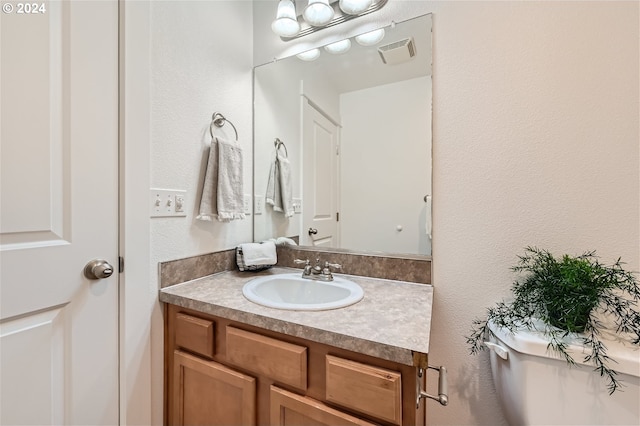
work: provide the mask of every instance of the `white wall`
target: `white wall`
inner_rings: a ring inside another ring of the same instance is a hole
[[[342,94],[340,107],[342,116],[340,163],[342,173],[340,211],[340,228],[341,246],[356,250],[382,251],[396,253],[415,253],[431,255],[430,240],[425,233],[426,204],[423,197],[431,192],[431,75],[400,82]],[[362,163],[362,154],[367,152],[367,163]],[[354,174],[349,172],[356,165],[358,172]]]
[[[464,341],[473,319],[484,314],[485,308],[508,296],[513,276],[509,270],[525,245],[536,245],[560,254],[596,249],[604,262],[609,262],[621,255],[630,270],[640,270],[640,251],[639,66],[639,15],[637,2],[576,2],[392,1],[373,20],[383,21],[433,12],[434,58],[434,190],[434,237],[433,276],[435,291],[430,361],[449,367],[450,403],[446,408],[429,401],[428,424],[471,424],[496,425],[505,423],[495,396],[487,354],[471,358]],[[285,46],[266,32],[254,38],[255,63],[325,43],[317,40],[343,37],[352,28],[347,25],[337,30],[324,30],[296,47]],[[254,15],[256,28],[268,27],[274,5],[262,1],[258,6],[268,9]],[[432,393],[435,389],[435,377],[430,376]]]
[[[235,247],[239,243],[252,241],[251,218],[229,223],[196,221],[207,150],[210,142],[209,125],[212,114],[217,110],[233,122],[239,134],[239,142],[244,149],[244,184],[246,193],[252,193],[252,27],[246,23],[252,21],[252,3],[245,1],[154,1],[149,3],[150,63],[150,107],[149,186],[154,188],[187,189],[186,218],[162,218],[148,219],[150,246],[148,270],[149,282],[140,285],[148,286],[148,297],[154,302],[151,323],[151,383],[152,399],[151,424],[162,424],[163,338],[163,323],[160,305],[157,301],[158,282],[157,271],[158,262],[192,256]],[[218,132],[233,139],[233,129],[228,125]],[[130,144],[137,144],[138,140],[131,140]],[[128,182],[134,187],[137,182]]]
[[[433,272],[435,299],[430,360],[450,367],[450,407],[432,407],[428,417],[431,424],[498,424],[503,421],[494,394],[487,355],[469,357],[464,339],[473,318],[483,316],[486,308],[508,295],[513,276],[509,270],[526,244],[546,248],[559,255],[563,253],[578,254],[595,248],[603,261],[610,262],[621,256],[631,270],[638,271],[640,254],[639,209],[639,38],[638,2],[434,2],[434,242]]]

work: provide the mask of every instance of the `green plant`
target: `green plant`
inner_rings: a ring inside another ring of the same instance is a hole
[[[486,348],[482,343],[491,332],[488,326],[489,321],[512,332],[521,329],[541,331],[549,340],[548,348],[572,365],[576,362],[567,351],[568,345],[564,338],[573,333],[589,351],[585,356],[584,362],[592,364],[596,372],[607,379],[607,388],[612,395],[621,385],[616,372],[609,364],[614,361],[607,354],[607,348],[600,338],[605,326],[602,318],[608,318],[614,324],[610,327],[618,334],[626,334],[633,345],[640,345],[640,312],[636,309],[640,298],[640,288],[633,274],[624,270],[620,258],[611,267],[601,264],[593,251],[574,257],[567,255],[558,260],[548,251],[528,246],[512,271],[524,275],[512,285],[514,300],[510,302],[499,302],[495,307],[487,309],[487,318],[474,320],[471,335],[466,338],[473,355]],[[541,330],[536,325],[541,320],[545,327]]]

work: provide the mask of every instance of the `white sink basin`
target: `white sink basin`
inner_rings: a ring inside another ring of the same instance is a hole
[[[335,309],[345,307],[356,303],[362,299],[364,295],[362,288],[357,284],[344,278],[334,276],[334,280],[329,282],[303,279],[299,273],[266,276],[253,279],[245,284],[243,288],[243,293],[246,298],[255,303],[269,307],[287,310],[309,311]]]

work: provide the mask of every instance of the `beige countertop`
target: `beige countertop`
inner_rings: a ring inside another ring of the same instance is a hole
[[[415,356],[424,361],[429,350],[433,289],[432,285],[337,274],[358,283],[364,290],[364,298],[356,304],[340,309],[320,311],[290,311],[265,307],[247,300],[242,293],[242,286],[254,277],[302,271],[298,269],[277,267],[261,272],[250,272],[228,271],[164,288],[160,292],[160,301],[274,331],[408,365],[416,365]]]

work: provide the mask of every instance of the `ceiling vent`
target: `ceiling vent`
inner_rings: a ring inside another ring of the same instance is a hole
[[[386,64],[392,65],[402,63],[408,61],[413,58],[416,54],[415,44],[414,43],[413,38],[408,38],[402,40],[378,47],[378,52],[383,62]]]

